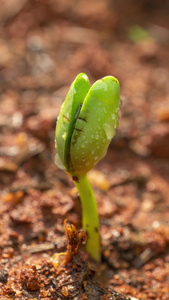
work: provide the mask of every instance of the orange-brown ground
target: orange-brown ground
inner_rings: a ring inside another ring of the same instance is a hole
[[[169,83],[169,4],[167,0],[120,1],[102,0],[93,1],[27,0],[0,0],[0,149],[0,298],[4,299],[43,299],[47,300],[62,299],[125,299],[130,296],[140,299],[169,300],[169,294]],[[81,212],[80,201],[70,178],[54,165],[54,133],[56,120],[62,102],[73,79],[80,72],[86,72],[92,83],[99,78],[110,74],[118,78],[121,84],[121,92],[122,104],[118,129],[116,136],[112,142],[107,156],[88,174],[95,192],[99,210],[102,248],[102,265],[93,265],[84,251],[80,249],[80,256],[76,254],[67,266],[55,270],[50,259],[54,253],[66,251],[66,237],[64,233],[64,220],[68,219],[77,229],[81,229]]]

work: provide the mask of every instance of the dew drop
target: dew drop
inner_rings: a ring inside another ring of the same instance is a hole
[[[99,135],[95,135],[95,139],[98,140],[99,139]]]
[[[73,94],[76,94],[77,92],[74,86],[73,90]]]
[[[81,144],[81,148],[85,148],[85,144]]]
[[[96,156],[95,155],[94,160],[96,160],[100,157]]]
[[[63,170],[65,169],[65,168],[62,163],[58,155],[58,153],[56,153],[55,157],[55,161],[54,161],[57,167]]]
[[[116,118],[116,114],[111,114],[111,117],[114,121]]]
[[[62,137],[65,141],[66,137],[66,133],[65,131],[62,135]]]
[[[107,139],[110,140],[112,139],[115,133],[115,132],[114,128],[109,125],[110,124],[104,123],[103,126],[104,129],[106,134]]]
[[[119,123],[117,119],[114,126],[115,130],[117,128]]]

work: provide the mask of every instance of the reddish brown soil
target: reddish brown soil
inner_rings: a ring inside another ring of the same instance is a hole
[[[127,295],[139,299],[169,300],[169,108],[169,1],[151,0],[136,1],[132,0],[123,1],[99,0],[95,1],[41,0],[0,0],[0,27],[1,31],[0,44],[0,201],[0,299],[43,299],[47,300],[62,299],[127,299]],[[98,78],[110,74],[118,78],[121,84],[122,105],[117,133],[111,144],[107,156],[88,174],[95,192],[99,210],[102,248],[102,265],[92,264],[82,248],[80,255],[76,255],[68,265],[55,270],[50,260],[53,253],[66,251],[66,238],[64,232],[64,220],[67,219],[79,229],[81,228],[81,212],[80,201],[70,178],[54,165],[54,129],[60,106],[73,79],[80,72],[86,72],[92,84]],[[131,30],[135,24],[146,30],[148,37],[138,41],[131,39]]]

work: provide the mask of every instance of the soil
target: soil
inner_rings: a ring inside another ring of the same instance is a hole
[[[0,299],[42,299],[46,300],[65,299],[116,299],[169,300],[169,115],[169,5],[168,1],[152,0],[137,1],[131,0],[124,1],[98,0],[71,0],[47,0],[0,0],[0,83],[0,244]],[[97,199],[100,222],[100,231],[102,247],[102,262],[98,265],[90,259],[83,246],[79,250],[66,265],[60,263],[58,267],[52,263],[52,254],[66,251],[67,245],[64,224],[65,219],[76,226],[77,230],[81,229],[81,209],[80,200],[71,179],[54,165],[54,135],[57,116],[70,84],[79,72],[84,72],[89,76],[91,83],[100,78],[110,74],[118,78],[121,84],[121,96],[122,102],[118,130],[110,146],[106,157],[88,174]]]

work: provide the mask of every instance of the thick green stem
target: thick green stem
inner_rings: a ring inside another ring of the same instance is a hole
[[[86,245],[86,250],[90,255],[91,257],[97,261],[101,260],[100,240],[99,229],[99,221],[96,202],[93,190],[88,179],[87,175],[78,178],[78,181],[74,181],[79,193],[82,205],[82,225],[84,230],[86,230],[88,237]]]

